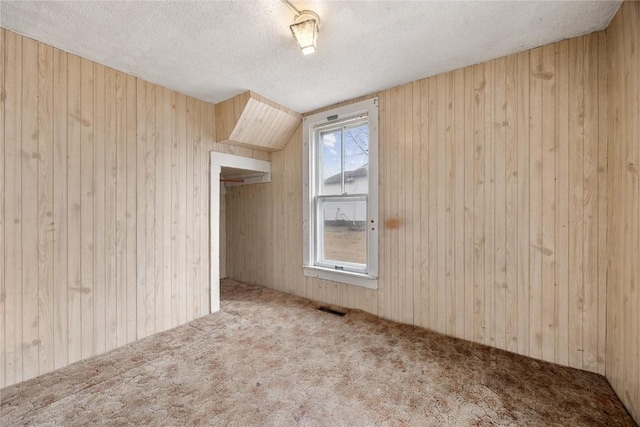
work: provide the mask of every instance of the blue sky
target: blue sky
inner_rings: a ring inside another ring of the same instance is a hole
[[[366,123],[351,127],[344,128],[344,141],[341,142],[341,133],[340,129],[321,133],[321,136],[323,161],[321,174],[324,179],[341,172],[341,152],[342,148],[341,144],[344,142],[345,166],[345,171],[351,171],[359,168],[368,163],[368,126]]]

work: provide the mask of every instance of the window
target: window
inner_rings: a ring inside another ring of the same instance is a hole
[[[378,112],[377,98],[368,100],[303,118],[304,159],[304,274],[309,276],[376,289],[378,269]]]

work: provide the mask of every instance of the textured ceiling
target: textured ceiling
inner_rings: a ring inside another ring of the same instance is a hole
[[[620,5],[620,1],[346,1],[291,1],[299,10],[310,9],[318,13],[322,19],[316,54],[303,57],[288,29],[295,15],[281,1],[131,2],[34,2],[1,0],[0,5],[0,26],[158,84],[215,104],[249,89],[301,113],[404,83],[538,46],[605,28]]]

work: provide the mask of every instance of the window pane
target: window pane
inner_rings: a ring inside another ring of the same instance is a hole
[[[341,159],[342,145],[341,128],[320,132],[320,143],[318,148],[319,160],[318,171],[319,175],[320,191],[320,195],[338,195],[342,194],[341,172],[342,163]]]
[[[344,166],[345,194],[368,194],[368,156],[369,146],[368,123],[361,123],[345,127],[344,132]]]
[[[323,224],[322,231],[323,246],[322,260],[331,261],[366,264],[367,258],[367,239],[366,226],[367,212],[365,200],[351,200],[340,201],[324,201],[321,210]]]

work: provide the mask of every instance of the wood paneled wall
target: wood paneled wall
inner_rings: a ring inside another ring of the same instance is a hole
[[[208,151],[215,150],[262,158],[269,154],[215,143],[214,106],[133,77],[0,28],[0,310],[0,387],[13,384],[186,322],[209,312],[209,202]]]
[[[640,2],[625,1],[607,29],[609,56],[611,65],[609,83],[610,107],[609,161],[610,214],[609,219],[609,268],[607,302],[607,357],[606,376],[616,392],[635,419],[640,423],[640,51]]]
[[[378,291],[304,277],[302,271],[301,129],[296,132],[283,151],[272,153],[272,184],[231,188],[227,193],[228,277],[266,285],[327,303],[358,308],[384,317],[529,356],[595,372],[605,373],[605,337],[607,204],[607,65],[605,33],[601,32],[549,45],[380,92],[380,218],[385,225],[380,238],[380,278]]]

